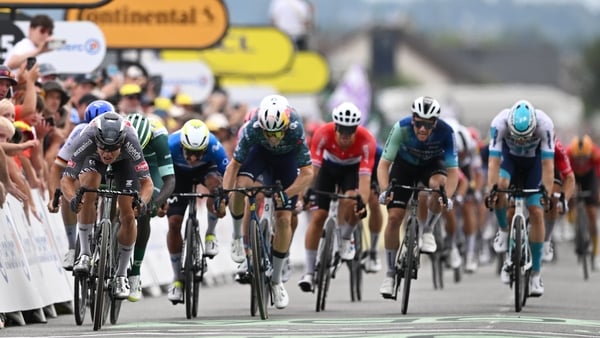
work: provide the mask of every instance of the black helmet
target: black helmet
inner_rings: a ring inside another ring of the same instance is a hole
[[[107,151],[113,151],[121,147],[124,141],[126,134],[125,130],[126,124],[125,119],[115,112],[106,112],[96,119],[96,126],[97,130],[96,135],[96,146]]]

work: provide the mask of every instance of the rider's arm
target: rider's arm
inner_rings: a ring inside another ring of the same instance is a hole
[[[155,199],[155,203],[160,206],[166,203],[167,198],[171,195],[174,190],[175,186],[175,178],[174,174],[169,174],[171,175],[162,176],[163,185],[162,186],[159,193]]]
[[[368,201],[371,191],[371,176],[370,174],[368,175],[359,175],[358,190],[361,197],[364,202]]]
[[[65,175],[61,178],[60,183],[61,189],[63,194],[63,198],[67,201],[70,201],[75,197],[76,193],[76,178],[68,175]]]
[[[237,175],[242,164],[235,159],[232,159],[226,169],[224,174],[223,181],[223,189],[231,189],[235,187],[235,183]]]
[[[573,172],[570,173],[563,178],[563,183],[562,188],[565,198],[566,202],[567,201],[572,197],[575,192],[575,177]]]
[[[458,183],[458,175],[459,177],[458,171],[458,167],[450,167],[452,168],[447,168],[447,177],[445,189],[446,190],[446,194],[448,197],[452,197],[456,190]]]
[[[154,186],[150,175],[143,177],[140,178],[140,184],[141,188],[140,197],[144,202],[144,203],[149,204],[152,198],[153,190],[154,190]]]
[[[390,167],[392,163],[391,161],[387,160],[382,157],[377,168],[377,178],[380,185],[383,189],[387,189],[389,185],[389,173]]]
[[[501,161],[501,157],[491,156],[490,154],[488,161],[488,174],[487,191],[490,191],[494,185],[498,183],[499,177],[499,173]]]
[[[542,159],[542,182],[547,192],[551,192],[553,187],[554,181],[554,158],[552,157],[553,158]]]
[[[299,168],[299,174],[293,182],[285,191],[286,195],[290,197],[297,195],[305,190],[310,184],[313,178],[313,174],[312,165],[308,164]]]
[[[490,135],[488,165],[488,170],[487,191],[490,191],[494,185],[498,183],[499,177],[499,173],[501,162],[502,149],[504,140],[504,135],[506,127],[505,110],[495,117],[491,124],[490,131]]]

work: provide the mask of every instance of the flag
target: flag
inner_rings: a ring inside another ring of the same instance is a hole
[[[365,126],[368,121],[371,107],[371,88],[367,72],[360,64],[353,64],[345,73],[332,94],[327,103],[327,106],[331,112],[335,107],[344,102],[347,101],[354,103],[360,110],[362,112],[361,125]]]

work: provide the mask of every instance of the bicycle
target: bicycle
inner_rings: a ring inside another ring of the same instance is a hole
[[[325,309],[327,295],[329,288],[330,280],[335,277],[338,268],[342,262],[339,250],[333,250],[341,244],[339,236],[337,216],[340,199],[349,199],[358,200],[359,195],[352,196],[336,193],[313,190],[314,193],[330,197],[330,202],[328,215],[325,221],[321,239],[320,239],[317,256],[315,281],[317,288],[316,313]],[[362,285],[362,275],[358,276],[362,271],[360,260],[361,255],[358,251],[352,260],[348,260],[347,263],[350,270],[350,282],[351,298],[353,301],[361,298],[360,288]],[[355,237],[355,245],[358,238],[362,239],[362,228],[353,235],[361,237]]]
[[[576,206],[576,215],[577,213],[575,231],[575,252],[577,256],[577,261],[582,264],[584,281],[589,279],[589,272],[593,265],[592,259],[593,259],[592,255],[589,249],[591,241],[588,227],[589,225],[585,203],[585,199],[592,195],[592,191],[578,191],[575,197],[577,203]]]
[[[503,268],[509,273],[510,279],[509,286],[514,289],[515,311],[520,312],[523,306],[525,306],[529,291],[529,283],[531,275],[532,261],[531,249],[529,244],[528,231],[528,220],[525,214],[526,207],[525,202],[527,196],[532,194],[541,193],[546,201],[548,201],[546,191],[543,187],[534,189],[524,189],[518,184],[506,189],[500,189],[495,184],[490,193],[491,198],[498,193],[507,193],[512,199],[511,208],[514,204],[514,213],[509,230],[509,243],[508,250],[505,257],[509,265]]]
[[[95,290],[91,290],[93,301],[92,313],[93,329],[97,332],[104,324],[110,308],[110,324],[116,324],[120,311],[122,299],[118,299],[113,296],[113,281],[115,276],[118,259],[116,231],[118,227],[117,223],[113,224],[112,219],[116,205],[115,197],[122,195],[132,196],[135,204],[139,203],[139,196],[137,191],[129,190],[112,190],[114,174],[109,164],[106,174],[106,189],[92,189],[84,187],[80,187],[75,197],[80,201],[85,193],[96,193],[98,198],[97,203],[99,219],[92,231],[92,237],[95,247],[91,257],[92,264],[89,275],[93,280],[92,285],[95,285]],[[81,289],[78,295],[82,301],[85,295]]]
[[[196,193],[197,183],[193,183],[192,192],[180,193],[173,193],[167,203],[173,203],[179,198],[187,199],[188,203],[188,215],[185,228],[185,235],[183,243],[183,256],[181,270],[184,280],[184,301],[186,308],[186,318],[190,319],[193,317],[197,317],[199,296],[199,288],[203,280],[203,277],[207,270],[207,265],[204,247],[200,234],[199,222],[197,218],[197,199],[208,197],[215,197],[215,194]]]
[[[420,265],[420,250],[418,244],[418,239],[419,225],[417,216],[418,208],[418,195],[420,192],[433,193],[439,193],[443,205],[448,205],[448,199],[446,195],[444,186],[441,186],[437,189],[421,186],[399,185],[393,178],[388,189],[388,197],[393,189],[398,188],[412,191],[407,208],[408,212],[405,224],[405,233],[399,249],[396,255],[394,291],[390,298],[396,300],[399,286],[402,279],[404,279],[402,291],[402,298],[401,311],[403,315],[407,313],[411,284],[412,279],[417,279]]]
[[[277,182],[275,185],[269,185],[243,188],[223,189],[218,189],[217,196],[223,196],[230,192],[236,192],[244,194],[248,198],[250,210],[250,220],[248,229],[249,239],[247,254],[248,271],[251,281],[251,304],[250,308],[251,316],[256,316],[257,309],[260,314],[260,318],[264,320],[268,318],[268,304],[273,305],[271,293],[271,280],[272,269],[271,244],[273,233],[274,215],[275,207],[273,195],[283,190],[281,183]],[[261,193],[264,195],[263,213],[259,218],[256,196]]]

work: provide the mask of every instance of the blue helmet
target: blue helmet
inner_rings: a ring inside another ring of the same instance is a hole
[[[107,112],[115,112],[115,108],[110,102],[103,100],[97,100],[92,102],[86,107],[85,112],[84,119],[86,123],[90,123],[94,118]]]
[[[535,109],[531,103],[525,100],[520,100],[515,103],[511,109],[508,116],[508,127],[512,135],[518,137],[530,137],[534,132],[536,128],[537,124],[537,120],[536,116]]]

